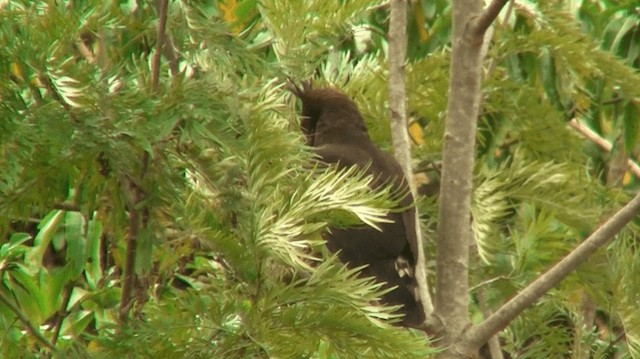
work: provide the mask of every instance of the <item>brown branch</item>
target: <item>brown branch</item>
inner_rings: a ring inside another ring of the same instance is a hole
[[[127,236],[127,250],[124,272],[124,278],[120,308],[120,319],[123,323],[127,320],[129,311],[133,303],[133,288],[137,278],[135,272],[135,262],[137,254],[138,243],[137,239],[140,228],[146,228],[149,216],[149,211],[147,206],[138,207],[143,200],[144,194],[143,190],[140,186],[133,178],[127,178],[121,181],[123,186],[128,185],[123,190],[126,199],[129,212],[129,224]],[[148,152],[144,151],[141,160],[142,164],[139,178],[140,184],[149,170],[150,156]]]
[[[627,99],[623,98],[624,97],[613,97],[612,99],[608,100],[602,102],[601,105],[608,105],[617,104]]]
[[[77,42],[78,49],[83,58],[85,58],[90,64],[94,64],[96,62],[96,58],[93,52],[88,46],[85,42],[85,41],[81,39]]]
[[[510,0],[493,0],[492,2],[484,11],[472,24],[472,34],[478,37],[483,37],[486,31],[497,17],[502,9],[506,4]]]
[[[496,335],[491,336],[487,343],[489,348],[489,352],[492,359],[504,359],[498,336]],[[491,316],[492,313],[488,306],[484,293],[484,289],[480,289],[476,295],[478,302],[480,308],[485,319]]]
[[[505,139],[505,141],[499,145],[498,149],[507,149],[512,146],[520,142],[520,139],[516,138],[513,138],[509,139]]]
[[[59,337],[63,321],[65,317],[69,315],[67,308],[70,302],[73,289],[73,285],[68,284],[65,288],[64,296],[62,302],[61,306],[58,311],[56,318],[54,333],[52,340],[52,344],[55,346]]]
[[[400,164],[407,178],[411,178],[411,154],[409,137],[407,129],[406,108],[405,58],[406,50],[407,4],[407,0],[392,0],[390,4],[390,19],[388,39],[388,62],[389,70],[388,89],[392,139],[395,157]]]
[[[128,318],[128,313],[132,303],[132,297],[133,287],[135,280],[135,262],[137,251],[137,240],[140,224],[140,215],[137,206],[141,198],[140,190],[134,182],[128,179],[123,181],[123,187],[126,183],[127,188],[123,188],[123,192],[128,199],[128,214],[129,220],[126,244],[126,257],[124,271],[124,278],[122,288],[119,316],[121,322],[126,322]]]
[[[57,203],[53,205],[53,208],[65,211],[76,212],[80,212],[81,210],[80,206],[78,204],[66,201],[64,202]]]
[[[436,357],[449,358],[459,355],[472,355],[478,348],[460,347],[458,338],[470,324],[468,305],[468,279],[469,245],[473,240],[470,224],[470,209],[475,151],[476,128],[479,111],[480,93],[482,35],[478,38],[470,32],[473,21],[482,12],[481,3],[476,0],[461,0],[452,2],[452,20],[453,24],[449,92],[443,142],[442,175],[440,184],[436,246],[436,287],[434,301],[434,314],[427,322],[434,328],[428,332],[440,331],[438,344],[446,349]]]
[[[160,67],[160,61],[165,40],[165,32],[167,17],[167,12],[168,0],[159,0],[157,3],[159,21],[157,31],[157,47],[151,62],[152,69],[151,84],[152,91],[156,92],[158,88]]]
[[[407,41],[406,31],[407,25],[407,0],[392,0],[390,5],[389,46],[388,56],[389,74],[388,86],[389,92],[389,104],[391,120],[391,129],[394,154],[402,168],[414,198],[416,198],[417,191],[413,179],[411,159],[411,146],[409,138],[406,114],[406,98],[405,61]],[[425,318],[430,316],[433,311],[433,306],[427,280],[426,259],[424,253],[419,213],[416,207],[414,214],[415,234],[416,234],[415,243],[412,247],[416,260],[415,276],[418,292],[425,314]]]
[[[608,152],[612,152],[612,144],[584,125],[575,118],[569,121],[569,125],[585,137],[597,145],[604,150]],[[632,160],[628,159],[626,163],[630,171],[638,178],[640,178],[640,166]]]
[[[58,349],[36,328],[32,324],[27,317],[20,309],[17,305],[12,302],[1,290],[0,292],[0,302],[4,303],[18,318],[26,327],[28,332],[40,343],[48,349],[54,354],[58,354]]]
[[[165,36],[165,40],[163,48],[164,50],[164,54],[168,62],[172,77],[175,77],[179,75],[179,68],[178,59],[173,42],[170,36],[168,34]]]
[[[486,320],[465,333],[466,340],[479,346],[508,325],[511,321],[575,270],[578,266],[584,262],[598,249],[604,245],[614,236],[620,232],[625,225],[640,213],[640,191],[631,201],[610,218],[594,232],[581,244],[559,262],[505,304]]]
[[[493,57],[495,58],[492,58],[487,70],[485,78],[491,78],[492,75],[495,70],[496,67],[498,62],[498,57]],[[515,0],[509,0],[509,6],[508,6],[504,17],[502,21],[503,24],[508,22],[513,12],[513,11]]]

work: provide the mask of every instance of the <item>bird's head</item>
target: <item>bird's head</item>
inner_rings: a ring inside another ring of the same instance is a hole
[[[314,89],[310,81],[302,82],[300,87],[289,80],[288,89],[302,101],[302,113],[301,128],[307,139],[308,145],[318,145],[316,138],[316,132],[320,130],[329,131],[339,130],[342,132],[366,135],[367,131],[364,121],[355,103],[345,94],[337,89],[328,87]]]

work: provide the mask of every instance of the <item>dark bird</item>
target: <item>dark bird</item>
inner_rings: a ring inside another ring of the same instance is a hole
[[[381,230],[368,226],[341,228],[331,228],[324,235],[329,251],[338,252],[338,258],[352,268],[366,265],[361,274],[384,283],[385,288],[396,287],[382,297],[382,302],[387,305],[402,305],[398,312],[404,314],[402,325],[410,327],[417,327],[424,322],[423,308],[418,298],[414,273],[417,257],[417,237],[415,229],[415,210],[412,196],[399,163],[392,157],[378,148],[370,139],[363,118],[354,102],[343,93],[333,88],[313,88],[308,81],[299,87],[290,82],[289,88],[302,102],[301,128],[306,137],[308,145],[314,147],[322,162],[335,165],[339,168],[357,167],[373,177],[371,185],[372,190],[388,185],[392,185],[393,193],[400,194],[399,203],[403,211],[390,213],[386,217],[391,222],[378,224]]]

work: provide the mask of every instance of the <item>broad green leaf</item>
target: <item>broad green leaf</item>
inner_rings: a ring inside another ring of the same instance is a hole
[[[47,215],[40,223],[38,227],[39,231],[34,240],[34,246],[27,258],[27,263],[35,273],[36,269],[41,266],[44,254],[48,247],[52,238],[64,219],[65,212],[60,210],[54,210]]]
[[[69,275],[71,280],[74,280],[78,278],[84,270],[87,257],[87,247],[86,243],[84,219],[80,212],[66,212],[65,221],[65,229],[64,233],[66,238],[66,261],[70,271]]]
[[[30,234],[18,232],[12,234],[8,242],[3,244],[0,248],[0,260],[9,259],[20,257],[30,249],[22,244],[32,238]]]
[[[43,293],[38,285],[37,281],[25,271],[21,268],[17,268],[6,274],[11,279],[4,279],[4,283],[11,291],[16,300],[16,305],[22,309],[29,318],[38,324],[45,319],[52,313],[47,297],[48,293]]]
[[[89,220],[86,238],[87,238],[87,267],[85,273],[87,279],[87,283],[92,290],[96,290],[99,282],[103,277],[101,265],[102,261],[101,247],[102,245],[101,238],[102,240],[102,223],[96,219]]]

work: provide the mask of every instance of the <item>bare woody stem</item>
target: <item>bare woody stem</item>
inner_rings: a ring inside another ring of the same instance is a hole
[[[481,16],[477,18],[473,26],[472,32],[474,36],[482,38],[487,30],[500,13],[502,9],[506,4],[510,0],[494,0],[484,11]]]
[[[69,304],[71,299],[71,295],[73,291],[73,285],[67,285],[64,292],[64,296],[56,317],[56,320],[52,342],[53,345],[56,345],[60,335],[64,318],[69,315],[67,308]]]
[[[603,246],[614,236],[620,232],[623,227],[640,213],[640,192],[631,201],[610,218],[568,255],[510,300],[483,322],[467,331],[465,337],[470,341],[478,345],[484,343],[493,335],[506,327],[516,317],[575,270],[583,263],[599,248]]]
[[[469,245],[473,239],[470,226],[470,213],[477,121],[480,107],[482,46],[486,31],[508,0],[494,0],[486,10],[482,10],[482,0],[454,0],[452,6],[452,21],[453,21],[449,92],[443,144],[443,163],[439,205],[436,245],[436,288],[434,300],[434,313],[428,320],[428,327],[440,336],[439,344],[446,349],[436,357],[447,358],[473,355],[479,347],[471,345],[467,340],[459,340],[470,324],[468,305],[468,281]]]
[[[406,34],[407,0],[391,0],[391,14],[390,14],[388,63],[389,69],[389,104],[391,117],[392,137],[394,150],[394,154],[408,179],[411,179],[411,166],[410,143],[407,131],[406,106],[405,72]]]
[[[157,91],[159,82],[160,61],[163,51],[165,40],[165,33],[167,17],[167,12],[168,0],[158,0],[158,13],[159,21],[157,31],[157,39],[156,50],[153,56],[152,61],[152,69],[151,86],[153,92]]]
[[[171,75],[175,77],[179,74],[179,70],[178,59],[173,42],[171,38],[168,34],[165,34],[165,39],[163,48],[164,50],[164,54],[168,62],[171,73]]]
[[[406,106],[405,59],[407,39],[406,35],[407,21],[407,0],[392,0],[389,31],[389,53],[388,57],[389,73],[389,104],[391,115],[391,131],[395,157],[400,164],[411,188],[412,193],[415,199],[416,190],[412,180],[411,149],[409,137],[407,129]],[[426,260],[424,252],[418,211],[417,207],[414,214],[415,218],[416,248],[414,249],[416,257],[416,278],[420,299],[425,310],[425,316],[429,316],[433,311],[433,305],[429,293],[426,274]]]
[[[123,180],[122,186],[127,188],[122,188],[125,194],[128,198],[129,217],[128,230],[126,240],[126,255],[124,271],[124,278],[122,286],[121,301],[119,311],[119,318],[121,322],[126,322],[128,318],[128,314],[132,304],[132,295],[135,278],[135,261],[137,253],[137,240],[139,229],[141,224],[140,213],[137,206],[141,199],[140,190],[132,180]]]
[[[570,126],[581,134],[604,150],[608,152],[612,152],[612,144],[584,125],[575,118],[568,122]],[[640,166],[632,160],[628,158],[627,162],[627,166],[630,170],[638,178],[640,178]]]

